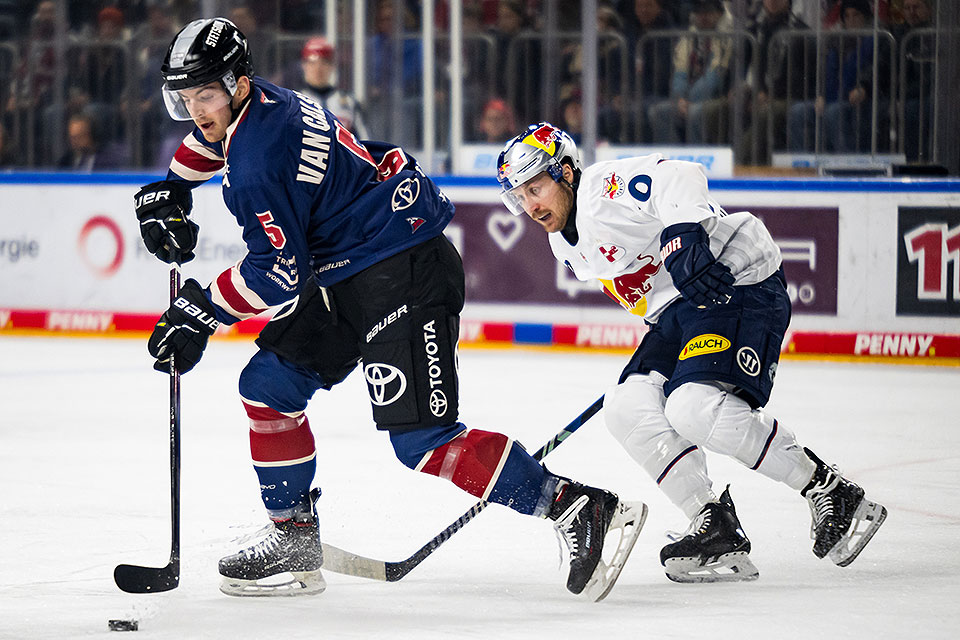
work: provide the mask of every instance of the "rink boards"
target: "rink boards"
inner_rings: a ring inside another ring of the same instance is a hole
[[[776,180],[710,180],[713,194],[728,211],[750,210],[763,219],[780,247],[794,310],[790,333],[782,348],[785,355],[960,364],[960,180]],[[166,304],[166,268],[143,249],[131,203],[137,186],[157,178],[144,175],[0,174],[0,332],[33,332],[93,335],[121,335],[148,332]],[[461,340],[463,345],[632,350],[646,329],[641,318],[624,313],[591,283],[580,282],[554,260],[542,231],[526,218],[511,216],[499,201],[497,188],[491,179],[447,177],[436,180],[459,208],[447,233],[464,257],[468,302],[463,317]],[[184,275],[206,282],[246,253],[238,227],[223,205],[218,184],[197,189],[193,215],[202,227],[196,260],[184,266]],[[225,335],[246,336],[256,333],[267,319],[256,318],[223,330]]]

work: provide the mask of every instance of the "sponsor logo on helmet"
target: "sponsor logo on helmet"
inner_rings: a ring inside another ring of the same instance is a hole
[[[181,73],[183,74],[167,75],[165,80],[169,81],[173,81],[185,79],[187,78],[189,74],[185,73]]]
[[[212,25],[204,44],[209,47],[214,47],[218,41],[225,24],[223,21],[217,20]]]
[[[522,139],[524,143],[543,150],[553,157],[556,151],[556,137],[557,129],[549,125],[544,124]]]
[[[599,245],[599,251],[608,262],[614,262],[625,254],[625,250],[624,249],[615,245]]]
[[[602,196],[609,199],[613,199],[619,197],[624,193],[626,189],[624,180],[615,173],[611,173],[610,175],[604,178]]]
[[[678,358],[679,360],[683,360],[702,355],[721,352],[730,348],[731,344],[730,340],[715,334],[703,334],[692,339],[685,345]]]
[[[513,172],[512,168],[509,162],[503,162],[498,169],[498,180],[502,181],[510,176]]]

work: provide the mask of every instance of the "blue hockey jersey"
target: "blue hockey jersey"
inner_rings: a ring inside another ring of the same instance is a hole
[[[184,140],[171,162],[168,178],[198,185],[224,170],[223,195],[226,205],[241,226],[248,253],[235,265],[222,272],[209,287],[219,321],[229,325],[293,298],[312,274],[321,286],[330,286],[386,258],[439,235],[453,216],[454,206],[401,148],[379,142],[359,141],[334,116],[305,95],[275,86],[256,76],[252,95],[220,143],[208,143],[196,127]]]

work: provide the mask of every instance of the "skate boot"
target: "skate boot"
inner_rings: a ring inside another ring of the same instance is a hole
[[[751,545],[740,524],[727,486],[717,502],[707,503],[694,519],[685,535],[670,536],[676,541],[663,547],[660,554],[661,562],[669,579],[676,582],[686,583],[747,581],[757,579],[759,574],[749,557]]]
[[[810,450],[804,447],[805,454],[817,465],[811,482],[800,492],[808,501],[812,516],[811,537],[814,541],[813,552],[819,559],[828,556],[837,565],[846,566],[853,562],[886,518],[887,512],[883,506],[865,499],[863,488],[843,478],[836,467],[829,467]]]
[[[319,495],[319,489],[313,489],[290,518],[274,521],[267,535],[257,543],[219,561],[219,571],[223,578],[219,589],[225,594],[235,596],[286,596],[322,593],[326,585],[320,570],[323,560],[323,556],[315,508],[315,503]]]
[[[564,478],[559,478],[552,502],[545,516],[555,521],[554,527],[560,539],[566,544],[570,557],[570,569],[567,582],[567,590],[595,601],[601,601],[612,589],[633,547],[647,514],[647,506],[640,502],[621,502],[615,493],[586,486]],[[606,534],[619,530],[619,539],[608,562],[602,560]]]

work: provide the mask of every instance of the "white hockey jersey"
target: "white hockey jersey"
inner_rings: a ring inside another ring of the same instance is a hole
[[[706,178],[699,164],[665,159],[660,153],[597,163],[583,170],[576,198],[576,226],[579,236],[577,244],[572,247],[559,232],[549,234],[550,246],[557,259],[570,267],[579,280],[599,279],[608,294],[631,313],[654,323],[663,310],[680,295],[660,258],[660,236],[665,227],[681,222],[699,222],[706,228],[712,254],[730,268],[737,285],[755,284],[774,274],[781,264],[780,251],[762,222],[748,212],[728,214],[708,193]]]

